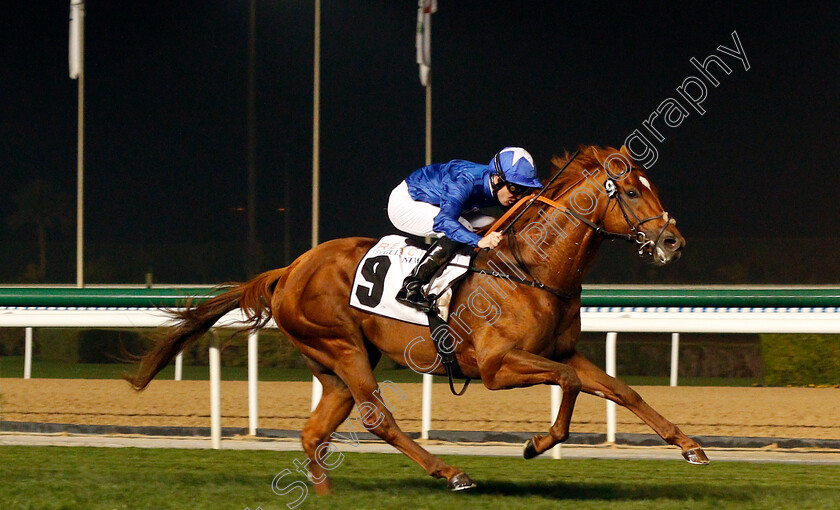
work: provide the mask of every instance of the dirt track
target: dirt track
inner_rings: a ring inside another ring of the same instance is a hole
[[[207,381],[154,381],[145,392],[135,393],[125,382],[112,380],[0,379],[0,420],[16,421],[126,425],[209,426],[209,387]],[[785,437],[840,439],[840,388],[788,388],[638,387],[638,391],[648,403],[690,435]],[[542,387],[491,392],[474,382],[463,397],[453,397],[445,384],[434,384],[432,428],[441,430],[541,431],[549,426],[549,389]],[[261,382],[259,386],[260,428],[301,429],[309,415],[311,384],[307,382]],[[383,395],[395,408],[394,414],[403,431],[419,431],[421,424],[421,384],[399,383],[398,387],[407,396],[403,401],[394,390],[384,390]],[[222,384],[222,427],[248,427],[247,383],[227,381]],[[603,399],[582,394],[577,401],[572,428],[572,432],[605,432],[605,404]],[[618,432],[651,433],[650,429],[629,411],[618,408]]]

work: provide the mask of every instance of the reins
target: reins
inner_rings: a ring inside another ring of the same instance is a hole
[[[510,250],[519,267],[531,280],[496,271],[471,267],[470,271],[512,281],[547,291],[562,299],[569,299],[580,295],[580,288],[571,293],[545,285],[532,274],[522,257],[514,227],[516,223],[530,207],[539,202],[561,210],[594,230],[596,234],[606,239],[618,239],[637,244],[639,256],[649,253],[653,257],[653,251],[668,226],[676,222],[666,212],[640,220],[621,196],[614,179],[610,178],[606,181],[605,186],[609,202],[615,200],[632,233],[626,234],[609,231],[601,224],[610,210],[609,203],[600,222],[596,223],[557,201],[542,196],[547,189],[563,172],[580,152],[576,151],[563,166],[541,190],[537,195],[523,197],[491,226],[488,232],[494,232],[511,217],[516,210],[526,205],[501,231],[503,235],[507,234]],[[643,224],[658,219],[664,219],[665,223],[659,231],[655,239],[648,239],[646,234],[640,229]],[[584,177],[574,183],[558,195],[561,197],[581,181],[585,179]]]

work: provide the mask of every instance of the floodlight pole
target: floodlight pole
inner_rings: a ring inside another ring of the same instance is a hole
[[[256,225],[256,114],[255,110],[256,82],[255,73],[256,61],[255,57],[256,33],[256,0],[250,0],[249,11],[248,54],[247,85],[247,172],[248,176],[247,193],[247,230],[246,271],[248,279],[254,277],[259,270]]]
[[[77,239],[76,262],[76,283],[79,288],[84,286],[83,254],[84,250],[84,230],[83,226],[84,218],[84,100],[84,75],[84,27],[85,11],[83,1],[78,14],[79,37],[78,42],[78,57],[79,61],[78,78],[77,134]]]
[[[429,439],[429,432],[431,428],[433,388],[433,376],[428,373],[424,373],[422,377],[421,429],[421,439]],[[432,165],[432,78],[431,71],[429,69],[425,86],[425,166]],[[426,241],[431,241],[428,237]]]
[[[321,46],[320,42],[321,24],[321,0],[315,0],[314,45],[314,71],[313,90],[313,140],[312,171],[312,248],[317,247],[319,240],[319,184],[320,180],[319,163],[320,107],[320,58]],[[312,411],[319,404],[323,391],[323,387],[318,379],[313,376],[312,395]]]
[[[428,76],[425,91],[425,104],[426,108],[425,123],[425,165],[427,166],[432,164],[432,82],[431,69]]]

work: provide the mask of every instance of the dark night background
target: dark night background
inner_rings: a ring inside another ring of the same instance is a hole
[[[772,3],[688,2],[489,2],[441,0],[433,21],[433,160],[460,159],[486,162],[505,145],[522,145],[533,153],[542,177],[548,177],[550,157],[582,144],[619,146],[666,97],[680,98],[675,90],[687,76],[700,74],[688,61],[717,53],[733,70],[732,74],[715,73],[722,84],[709,90],[703,117],[693,110],[678,128],[662,128],[666,141],[656,143],[660,160],[647,172],[689,243],[681,262],[656,273],[631,258],[629,246],[611,246],[593,276],[600,282],[775,283],[839,283],[840,213],[837,206],[840,61],[840,7],[836,2]],[[90,282],[141,283],[146,271],[154,271],[156,281],[211,283],[244,278],[246,203],[246,92],[248,1],[110,2],[86,1],[86,275]],[[416,1],[322,1],[321,136],[321,240],[358,235],[375,237],[392,231],[384,209],[390,189],[424,161],[424,91],[419,82],[414,47]],[[38,262],[37,239],[32,230],[9,223],[22,185],[38,177],[70,195],[69,227],[51,229],[46,281],[75,282],[76,82],[67,76],[68,0],[17,4],[3,22],[0,141],[0,282],[33,281],[31,265]],[[257,233],[263,251],[260,270],[283,265],[283,214],[290,213],[292,257],[310,247],[314,9],[311,1],[257,1]],[[733,48],[732,31],[737,31],[751,68],[715,50],[719,44]],[[278,212],[286,198],[286,172],[290,172],[290,211]]]

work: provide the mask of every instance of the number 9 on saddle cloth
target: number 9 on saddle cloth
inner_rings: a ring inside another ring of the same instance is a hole
[[[426,246],[402,235],[388,235],[376,242],[363,258],[356,269],[350,297],[350,306],[366,312],[395,319],[414,324],[429,326],[429,318],[427,314],[398,302],[395,297],[402,286],[405,278],[412,272],[427,250]],[[426,294],[437,296],[437,306],[438,314],[443,321],[447,320],[454,285],[468,270],[471,256],[458,252],[445,267],[434,276],[429,284],[423,289]]]

